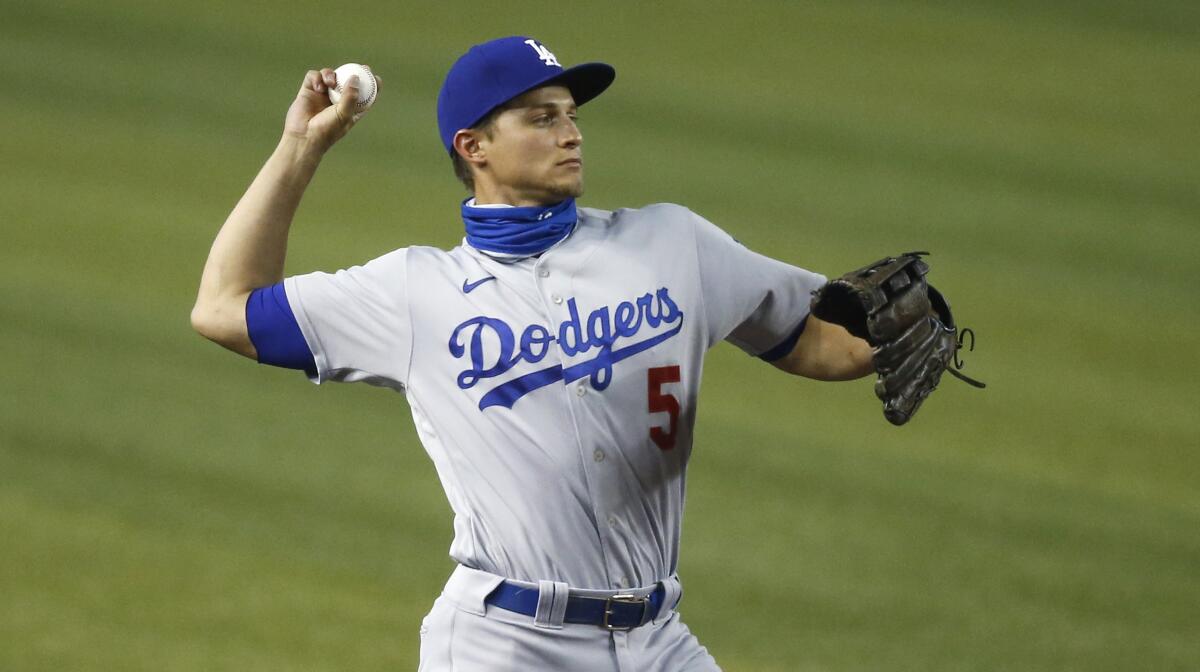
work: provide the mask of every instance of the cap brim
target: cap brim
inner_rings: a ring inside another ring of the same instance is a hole
[[[537,87],[560,83],[569,89],[577,105],[582,105],[598,96],[610,86],[615,79],[616,74],[614,68],[606,63],[596,62],[592,62],[572,66],[561,73],[537,85]]]

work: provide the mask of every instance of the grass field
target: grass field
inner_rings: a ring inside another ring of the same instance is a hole
[[[981,393],[949,379],[908,427],[893,429],[882,419],[867,381],[831,385],[788,378],[724,345],[708,358],[683,542],[684,618],[727,671],[1200,670],[1200,396],[1196,391],[1200,306],[1192,286],[1200,237],[1200,6],[1193,2],[617,2],[574,5],[357,2],[352,13],[312,0],[194,3],[0,0],[0,233],[0,670],[415,670],[418,624],[449,572],[450,511],[400,395],[360,386],[311,387],[299,374],[252,365],[193,335],[186,319],[213,235],[276,142],[283,114],[308,67],[367,61],[387,79],[378,107],[326,160],[301,209],[290,244],[289,272],[341,268],[406,244],[456,245],[459,191],[437,140],[433,109],[440,79],[461,48],[501,34],[536,34],[565,62],[600,59],[618,67],[616,86],[582,111],[590,173],[584,205],[609,208],[667,201],[685,203],[754,248],[823,273],[839,273],[893,251],[932,249],[933,278],[980,340],[966,370],[991,384]]]

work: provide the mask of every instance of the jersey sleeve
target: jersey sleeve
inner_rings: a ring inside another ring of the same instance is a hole
[[[709,348],[723,339],[752,355],[771,361],[781,358],[790,352],[802,332],[808,316],[812,292],[826,282],[826,276],[793,266],[752,251],[710,222],[693,214],[699,273],[706,315]]]
[[[284,282],[286,293],[298,324],[315,362],[315,372],[309,370],[309,378],[314,382],[362,382],[402,390],[407,382],[412,346],[412,328],[409,315],[407,271],[407,249],[400,249],[359,266],[331,273],[318,272],[287,278]]]

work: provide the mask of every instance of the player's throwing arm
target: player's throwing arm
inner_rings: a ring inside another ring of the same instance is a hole
[[[361,120],[378,96],[381,81],[367,67],[350,64],[336,70],[328,68],[308,72],[286,114],[281,141],[219,231],[205,265],[196,302],[190,317],[197,332],[229,349],[253,359],[258,356],[249,337],[245,317],[246,302],[252,290],[282,281],[288,232],[302,196],[325,153]]]

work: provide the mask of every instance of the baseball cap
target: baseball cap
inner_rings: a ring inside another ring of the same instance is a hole
[[[570,90],[578,106],[598,96],[615,80],[615,69],[606,63],[590,62],[563,69],[551,51],[537,40],[524,36],[510,36],[475,45],[456,61],[448,73],[438,96],[438,122],[441,139],[447,151],[453,155],[453,139],[457,131],[474,126],[495,108],[528,91],[547,84],[561,84]]]

